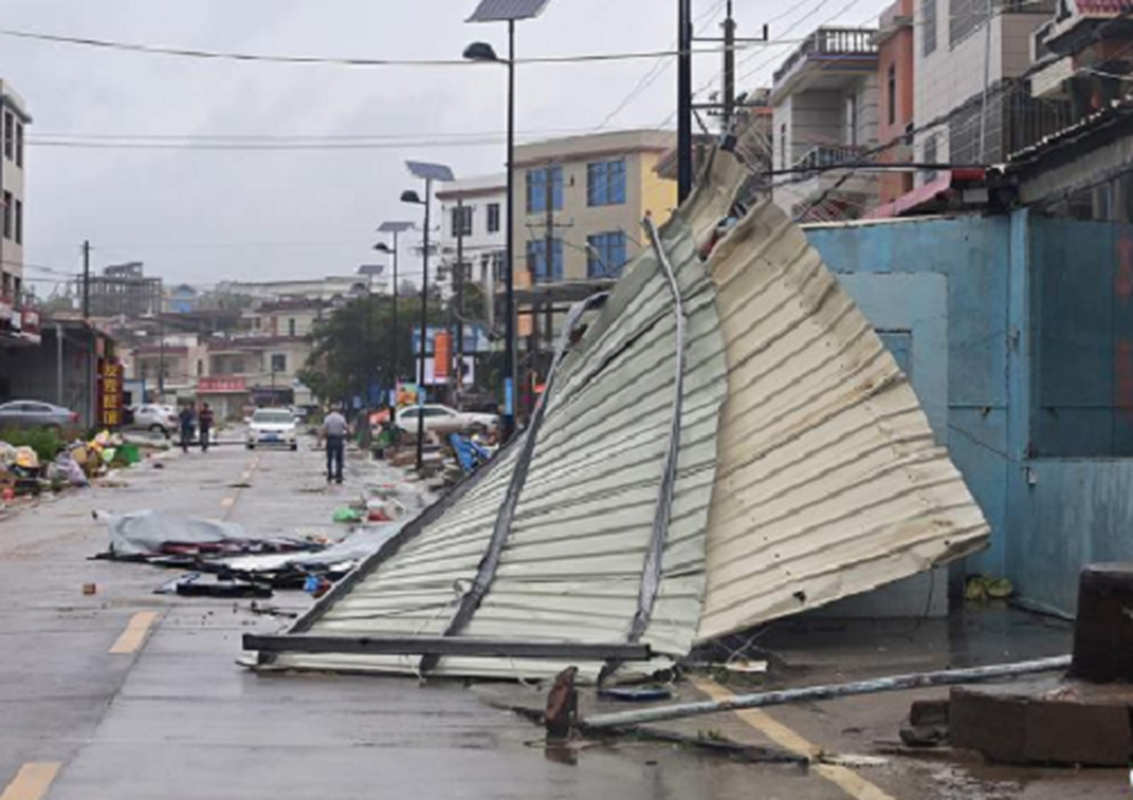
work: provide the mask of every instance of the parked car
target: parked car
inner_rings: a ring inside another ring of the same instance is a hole
[[[461,412],[443,405],[427,404],[421,407],[412,406],[401,409],[396,415],[396,424],[399,429],[414,434],[418,431],[418,414],[423,413],[425,430],[442,435],[468,432],[478,429],[492,430],[498,426],[499,420],[496,414]]]
[[[134,428],[147,430],[167,436],[179,429],[179,421],[177,409],[167,405],[142,405],[131,407],[132,419],[128,426]]]
[[[293,414],[286,408],[280,409],[259,409],[254,412],[249,422],[246,445],[247,450],[254,449],[258,446],[285,446],[294,451],[298,450],[297,427]]]
[[[29,428],[49,428],[59,430],[78,426],[80,419],[79,414],[66,408],[38,401],[16,400],[0,406],[0,428],[10,427]]]

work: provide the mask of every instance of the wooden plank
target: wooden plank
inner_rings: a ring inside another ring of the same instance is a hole
[[[326,654],[370,654],[453,656],[484,658],[513,658],[603,660],[613,658],[631,661],[645,661],[653,657],[649,646],[644,644],[501,640],[458,637],[342,637],[299,635],[267,635],[245,634],[243,644],[245,650],[276,653],[287,652]]]

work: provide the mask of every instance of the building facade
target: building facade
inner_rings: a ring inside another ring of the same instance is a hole
[[[648,213],[660,224],[667,220],[677,205],[676,183],[657,174],[657,163],[676,142],[673,133],[652,131],[628,131],[567,138],[517,147],[515,168],[516,207],[513,211],[516,230],[516,251],[512,258],[517,286],[617,278],[624,266],[642,247],[641,222]]]
[[[506,251],[507,175],[500,174],[447,183],[436,195],[441,204],[441,230],[440,243],[441,261],[445,274],[455,277],[458,260],[458,250],[463,252],[464,280],[486,288],[495,287],[501,277]]]
[[[130,262],[122,264],[105,267],[101,275],[90,277],[88,284],[91,316],[100,318],[121,317],[132,319],[161,314],[165,303],[162,280],[158,278],[146,277],[143,262]],[[78,294],[82,296],[82,280],[79,279]]]
[[[878,71],[877,75],[879,102],[878,129],[879,143],[887,147],[878,154],[878,161],[889,164],[909,163],[913,161],[912,137],[908,135],[915,124],[915,110],[914,0],[898,0],[881,13],[878,30],[874,37],[878,50]],[[910,192],[914,186],[914,171],[883,172],[878,178],[878,203],[887,204]]]
[[[775,72],[771,95],[775,169],[783,174],[774,181],[772,199],[795,219],[811,220],[858,218],[877,203],[877,174],[837,169],[841,164],[852,165],[862,161],[878,143],[878,46],[874,39],[875,29],[820,28],[808,36]]]
[[[917,161],[965,166],[1005,162],[1009,154],[1033,144],[1065,124],[1065,106],[1032,98],[1028,81],[1022,78],[1033,64],[1032,35],[1052,15],[1055,0],[1007,0],[995,3],[990,21],[986,12],[990,6],[969,0],[919,0],[915,13],[915,146]],[[923,172],[918,183],[929,183],[938,177],[934,172]]]
[[[19,308],[24,290],[23,281],[25,214],[25,129],[32,121],[21,98],[6,82],[0,80],[0,190],[0,220],[3,224],[0,239],[0,301],[12,308]]]
[[[331,276],[319,279],[266,281],[223,281],[218,284],[215,293],[220,296],[242,297],[252,301],[266,302],[286,299],[320,301],[330,301],[365,296],[368,290],[369,279],[364,276],[353,275],[349,276]],[[381,293],[387,290],[386,276],[374,276],[373,281],[373,293]]]

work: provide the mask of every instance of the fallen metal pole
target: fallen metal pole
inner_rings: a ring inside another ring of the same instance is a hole
[[[629,727],[708,714],[800,702],[813,702],[850,696],[949,685],[977,683],[1003,678],[1069,669],[1071,662],[1069,655],[1019,663],[904,675],[842,684],[783,690],[735,696],[724,701],[706,701],[599,715],[584,721],[585,727],[592,729]]]
[[[603,660],[609,658],[620,658],[633,661],[648,660],[652,654],[649,646],[644,644],[504,640],[464,637],[434,637],[416,636],[394,637],[344,637],[301,635],[266,635],[244,634],[243,647],[247,651],[331,654],[374,654],[551,659]]]

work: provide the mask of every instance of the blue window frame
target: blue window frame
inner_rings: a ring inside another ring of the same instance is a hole
[[[564,280],[563,253],[563,244],[561,239],[554,239],[552,246],[552,256],[549,274],[546,253],[546,244],[545,240],[531,241],[527,242],[527,263],[536,283],[556,282]]]
[[[596,206],[621,205],[626,203],[626,161],[622,160],[600,162],[588,164],[588,205],[592,207]]]
[[[620,277],[627,259],[626,244],[627,237],[624,232],[619,231],[600,234],[588,237],[588,276],[592,278],[613,277]]]
[[[546,202],[548,177],[552,182],[552,201],[554,210],[561,210],[563,206],[563,171],[561,166],[551,166],[529,169],[526,174],[526,205],[528,213],[539,213],[547,211]]]

